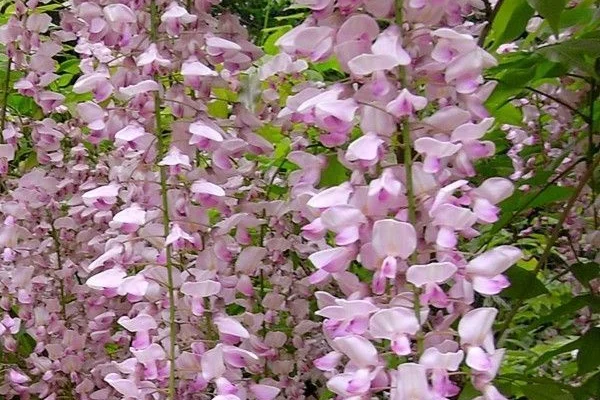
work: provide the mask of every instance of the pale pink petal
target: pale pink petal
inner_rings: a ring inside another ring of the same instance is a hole
[[[248,331],[243,327],[241,323],[234,319],[229,317],[220,316],[213,319],[213,323],[217,326],[219,333],[240,338],[248,338],[250,335]]]
[[[470,194],[485,198],[493,204],[497,204],[512,195],[514,190],[514,185],[510,180],[503,178],[496,177],[487,179],[477,188],[473,190]]]
[[[207,297],[215,295],[219,293],[221,289],[221,283],[210,280],[200,282],[185,282],[181,287],[181,292],[184,294],[195,297]]]
[[[458,331],[460,338],[461,344],[468,344],[474,346],[481,346],[484,342],[491,331],[491,329],[498,311],[497,309],[488,307],[481,307],[473,310],[464,315],[461,319],[458,326]]]
[[[352,194],[352,187],[348,184],[342,184],[342,185],[329,188],[322,191],[311,198],[307,203],[308,206],[315,208],[326,208],[343,205],[347,205],[351,194]]]
[[[364,135],[351,143],[348,147],[346,154],[346,159],[349,161],[358,161],[356,160],[372,161],[377,159],[379,155],[380,147],[384,142],[384,141],[375,135]]]
[[[390,309],[377,311],[370,319],[369,324],[369,332],[376,338],[392,339],[402,334],[415,334],[419,329],[419,323],[413,310],[398,307]]]
[[[339,337],[334,339],[335,346],[340,352],[344,354],[355,364],[360,368],[365,367],[374,366],[378,364],[378,354],[376,349],[371,342],[362,336],[351,335],[349,336]]]
[[[391,55],[395,60],[398,65],[408,65],[411,63],[411,59],[409,55],[402,47],[402,39],[400,36],[401,32],[398,26],[391,23],[390,27],[380,34],[375,42],[372,46],[372,52],[377,55],[382,55],[386,56]]]
[[[115,373],[108,373],[104,378],[105,381],[118,392],[123,395],[127,398],[134,398],[136,399],[140,397],[140,391],[138,387],[134,381],[130,379],[123,379],[119,374]]]
[[[128,331],[133,332],[147,331],[151,329],[157,329],[158,325],[155,318],[145,313],[139,313],[136,317],[132,318],[125,316],[120,317],[117,322]]]
[[[451,135],[451,141],[456,141],[467,142],[477,140],[483,137],[487,131],[491,128],[494,123],[494,118],[484,118],[480,123],[476,123],[468,122],[457,127],[453,131]]]
[[[332,351],[321,357],[315,360],[314,363],[315,367],[323,371],[333,371],[337,366],[341,360],[343,355],[336,351]]]
[[[388,112],[399,118],[404,116],[408,116],[412,115],[416,111],[421,110],[425,108],[427,104],[427,98],[420,96],[414,95],[407,90],[408,89],[403,89],[397,97],[389,103],[387,104],[386,109]]]
[[[470,261],[467,265],[466,270],[469,274],[492,278],[502,273],[518,261],[522,256],[522,251],[513,246],[500,246],[481,254]]]
[[[193,57],[183,62],[181,72],[183,76],[191,76],[195,77],[200,76],[218,76],[217,72],[211,69],[199,61],[194,57]]]
[[[120,286],[124,278],[128,275],[120,268],[114,268],[107,270],[103,271],[87,279],[86,285],[94,289],[117,288]]]
[[[190,133],[191,133],[195,136],[199,136],[204,138],[218,142],[223,142],[223,137],[220,132],[207,125],[202,121],[198,121],[191,124],[189,128]]]
[[[118,288],[118,294],[123,295],[144,296],[149,288],[149,283],[143,276],[139,275],[136,275],[125,278],[121,284]]]
[[[431,369],[438,368],[444,369],[450,371],[457,371],[464,357],[464,354],[462,350],[455,352],[440,352],[436,347],[430,347],[425,350],[419,360],[419,364]]]
[[[415,229],[411,224],[404,222],[388,219],[376,221],[373,227],[373,237],[372,241],[374,249],[381,257],[390,256],[399,257],[406,260],[415,250],[417,242],[416,233]]]
[[[202,373],[202,377],[208,381],[221,376],[226,372],[226,367],[224,363],[222,344],[219,344],[215,347],[205,352],[202,356],[201,361]]]
[[[103,12],[106,18],[109,22],[116,23],[134,23],[137,19],[134,12],[127,6],[123,4],[118,3],[114,4],[109,4],[103,8]]]
[[[345,227],[362,224],[362,223],[366,222],[366,218],[361,210],[349,205],[339,205],[327,209],[321,214],[320,221],[323,227],[332,230],[337,231]]]
[[[429,400],[433,399],[431,391],[427,381],[426,368],[422,365],[414,363],[404,363],[399,366],[398,367],[395,378],[395,393],[392,393],[392,397],[395,398],[405,400]]]
[[[501,274],[491,278],[479,276],[472,277],[473,289],[479,293],[486,295],[495,295],[500,293],[504,289],[510,286],[510,282],[508,280],[505,276]]]
[[[139,205],[134,205],[125,209],[124,209],[118,213],[113,217],[113,221],[125,224],[141,225],[145,224],[146,220],[146,213]]]
[[[358,106],[354,100],[355,99],[344,99],[342,100],[335,100],[327,102],[320,102],[317,104],[315,106],[316,115],[321,118],[324,118],[329,115],[334,117],[342,121],[351,122],[354,118],[355,113],[358,108]]]
[[[140,94],[154,91],[158,91],[160,88],[159,84],[153,80],[145,80],[135,84],[120,88],[119,92],[128,97],[132,97]]]
[[[441,263],[432,263],[424,265],[414,265],[410,266],[406,273],[406,277],[407,281],[419,287],[429,283],[442,283],[451,278],[457,270],[457,268],[454,264],[447,262]]]
[[[429,137],[424,137],[416,140],[414,144],[415,150],[420,153],[432,156],[439,158],[447,157],[452,155],[456,153],[461,147],[461,145],[454,144],[450,142],[446,142],[437,140]]]
[[[353,74],[360,76],[369,75],[377,71],[386,70],[390,70],[399,65],[399,61],[393,56],[389,55],[363,54],[351,59],[348,63],[348,67]]]
[[[345,20],[345,21],[339,29],[336,35],[336,39],[337,43],[341,43],[356,40],[364,40],[369,42],[372,42],[379,33],[379,27],[375,19],[366,14],[354,14]]]
[[[260,384],[252,384],[250,387],[250,391],[255,395],[257,400],[271,400],[275,399],[281,390],[279,388],[272,386]]]
[[[114,258],[122,253],[124,249],[123,245],[118,244],[111,247],[104,253],[85,268],[88,273],[99,267],[103,265],[105,262]]]
[[[489,370],[492,366],[492,361],[490,355],[485,352],[482,348],[473,346],[467,349],[466,364],[470,367],[476,370],[481,371],[485,371]]]
[[[326,271],[330,273],[339,272],[345,270],[348,266],[351,260],[351,251],[344,247],[336,247],[317,252],[312,254],[307,258],[314,264],[317,269]]]
[[[205,194],[220,197],[226,196],[226,194],[222,187],[213,183],[209,182],[205,180],[200,180],[193,183],[191,189],[192,193]]]

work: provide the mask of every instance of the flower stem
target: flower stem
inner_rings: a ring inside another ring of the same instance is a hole
[[[170,367],[168,393],[168,400],[175,400],[176,392],[176,387],[175,376],[176,372],[175,357],[175,352],[177,336],[175,318],[176,310],[173,271],[172,253],[171,248],[168,244],[165,249],[166,253],[166,261],[169,304],[169,361]],[[160,93],[156,90],[154,97],[155,132],[157,141],[157,158],[160,159],[164,156],[167,150],[167,146],[162,128],[161,111],[161,102]],[[167,166],[160,166],[160,180],[162,207],[163,231],[165,240],[169,233],[170,218],[169,213],[168,191],[167,178]],[[155,0],[151,0],[151,27],[150,38],[154,43],[157,39],[157,33],[159,22],[158,8]],[[154,80],[161,85],[158,74],[154,73]]]
[[[2,107],[0,113],[0,143],[4,143],[3,131],[4,131],[6,123],[6,119],[7,105],[8,98],[10,85],[10,79],[12,63],[12,58],[9,57],[7,61],[6,73],[5,76],[3,90],[3,94]]]
[[[409,121],[406,117],[402,122],[401,127],[402,139],[403,159],[404,165],[406,193],[408,204],[408,219],[411,225],[416,228],[417,221],[416,212],[417,208],[413,182],[413,163]],[[421,319],[420,315],[421,309],[420,297],[421,293],[419,287],[413,286],[413,307],[416,319],[419,323],[419,327],[421,327]],[[396,11],[395,22],[401,30],[403,22],[403,8],[404,0],[396,0]],[[422,354],[424,345],[423,340],[423,332],[421,328],[416,334],[417,344],[417,355]],[[403,87],[407,87],[406,76],[405,70],[400,69],[400,77]],[[416,251],[410,257],[410,263],[413,265],[417,263],[417,255]]]
[[[408,203],[408,218],[410,223],[416,228],[417,221],[416,214],[416,201],[413,184],[412,163],[413,163],[409,124],[407,118],[402,124],[402,138],[404,153],[404,157],[405,180],[406,192]],[[421,327],[421,319],[420,314],[421,310],[420,297],[420,290],[416,285],[413,289],[413,307],[415,316]],[[423,333],[421,329],[416,335],[417,341],[417,350],[418,354],[421,354],[423,350]],[[417,254],[416,251],[411,254],[410,259],[411,264],[413,265],[417,263]]]
[[[54,242],[56,255],[57,255],[57,262],[58,270],[62,272],[63,265],[61,251],[59,234],[54,225],[53,220],[50,224],[51,228],[51,236]],[[66,306],[66,297],[65,293],[64,282],[62,278],[59,281],[61,312],[62,318],[66,321],[67,317]]]

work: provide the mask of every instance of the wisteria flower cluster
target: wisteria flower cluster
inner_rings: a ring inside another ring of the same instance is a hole
[[[278,54],[265,56],[233,14],[214,12],[219,0],[73,0],[55,9],[38,0],[16,0],[12,17],[0,29],[0,40],[8,55],[8,70],[19,74],[10,89],[38,110],[35,117],[4,107],[0,148],[1,280],[0,360],[4,375],[0,396],[24,399],[210,399],[214,400],[341,399],[437,400],[454,398],[468,381],[487,400],[505,399],[493,382],[506,351],[495,344],[493,325],[498,311],[486,299],[511,285],[504,273],[524,255],[516,245],[491,246],[475,254],[461,247],[499,219],[499,203],[513,195],[516,176],[477,177],[476,163],[495,155],[495,144],[485,135],[499,125],[518,148],[511,153],[517,172],[526,170],[518,151],[534,142],[516,126],[498,124],[484,106],[496,83],[484,81],[484,71],[497,62],[477,41],[483,25],[467,20],[486,11],[482,0],[407,1],[381,0],[296,0],[297,5],[310,10],[305,21],[277,39]],[[310,66],[334,59],[345,78],[329,84],[309,73]]]

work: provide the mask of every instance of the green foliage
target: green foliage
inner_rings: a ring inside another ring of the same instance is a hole
[[[340,162],[335,154],[328,156],[327,161],[327,166],[322,173],[320,182],[319,183],[319,187],[327,187],[336,186],[348,180],[349,174],[348,169],[343,166]]]
[[[490,33],[487,38],[487,43],[486,47],[491,46],[495,48],[502,44],[513,40],[522,35],[529,19],[534,15],[534,9],[524,0],[508,0],[500,3],[501,5],[492,23]]]
[[[276,55],[279,51],[278,47],[275,44],[277,40],[281,37],[287,32],[292,29],[292,25],[284,25],[265,29],[263,31],[264,35],[268,35],[263,45],[263,49],[266,54],[271,55]]]
[[[498,381],[498,388],[509,398],[536,400],[564,399],[587,400],[600,397],[600,357],[598,353],[600,300],[597,290],[600,266],[592,260],[597,249],[591,251],[589,259],[579,252],[577,261],[551,247],[548,259],[543,265],[538,265],[565,205],[575,194],[574,186],[557,185],[557,169],[561,163],[570,163],[571,167],[563,172],[564,176],[573,176],[573,170],[581,167],[585,160],[567,160],[575,149],[600,127],[598,95],[597,91],[576,105],[576,100],[551,99],[573,112],[572,127],[582,133],[579,137],[569,137],[570,132],[565,132],[562,138],[569,143],[558,157],[551,160],[543,156],[542,146],[555,140],[545,128],[553,119],[542,112],[539,118],[539,145],[529,146],[519,153],[524,158],[531,158],[535,163],[531,177],[516,182],[516,186],[529,185],[528,192],[518,191],[500,204],[502,211],[500,220],[467,245],[473,252],[491,245],[514,243],[525,251],[527,258],[506,272],[512,286],[490,301],[500,308],[499,326],[508,329],[501,335],[499,345],[508,348]],[[501,2],[484,45],[490,52],[507,42],[517,40],[519,51],[497,55],[498,65],[487,70],[487,78],[498,82],[486,105],[498,124],[522,125],[524,116],[512,100],[535,95],[530,105],[537,106],[551,98],[545,95],[548,87],[565,85],[567,75],[571,75],[569,90],[575,91],[599,84],[600,34],[597,1],[584,0],[574,5],[564,0],[505,0]],[[481,179],[491,176],[507,176],[513,168],[507,150],[504,131],[494,130],[485,137],[496,144],[498,156],[480,163],[477,169],[482,172]],[[545,19],[534,32],[526,32],[527,21],[535,14]],[[543,43],[569,28],[568,38],[549,45]],[[471,388],[466,386],[458,399],[470,399],[479,395]],[[522,230],[537,225],[533,232],[522,234]],[[570,240],[567,233],[559,232],[562,241]],[[591,130],[586,128],[591,119],[594,123]],[[593,147],[587,152],[594,153],[598,149]],[[578,213],[584,212],[576,206],[574,210]]]
[[[262,30],[273,26],[277,26],[282,17],[291,16],[288,21],[295,24],[302,19],[304,14],[298,15],[297,11],[289,9],[291,1],[287,0],[222,0],[218,8],[214,8],[219,12],[228,12],[240,16],[240,21],[248,30],[251,36],[255,38],[261,36]]]
[[[527,299],[549,293],[546,287],[535,275],[532,271],[529,271],[517,265],[510,268],[506,274],[511,284],[511,286],[502,292],[502,296],[505,297],[515,299]]]
[[[28,357],[32,354],[37,344],[34,338],[21,327],[21,329],[15,336],[17,344],[17,354],[24,359]]]
[[[559,30],[560,21],[561,15],[568,0],[529,0],[529,4],[547,21],[555,33],[558,34]]]

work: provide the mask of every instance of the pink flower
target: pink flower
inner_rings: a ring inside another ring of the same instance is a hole
[[[173,36],[177,36],[181,33],[182,25],[190,24],[198,20],[196,15],[189,14],[185,8],[180,6],[177,2],[172,2],[161,16],[161,21],[166,25],[166,29],[169,34]]]
[[[399,355],[406,355],[411,353],[410,341],[407,335],[414,335],[420,328],[420,324],[415,315],[413,310],[397,307],[376,312],[370,319],[369,324],[369,331],[374,338],[387,339],[391,341],[391,347],[394,352]]]
[[[386,110],[390,113],[399,118],[406,116],[411,116],[417,111],[421,110],[425,108],[427,104],[427,100],[425,97],[413,95],[407,89],[403,89],[398,96],[386,106]]]

